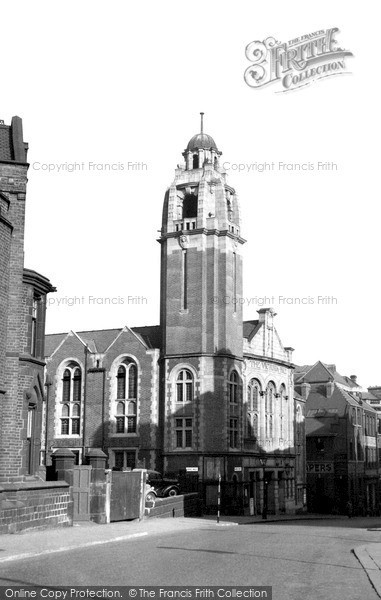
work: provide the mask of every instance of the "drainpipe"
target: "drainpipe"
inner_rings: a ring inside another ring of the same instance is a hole
[[[105,388],[106,372],[104,368],[103,373],[103,379],[102,400],[102,450],[104,453],[105,449]]]
[[[86,411],[87,389],[87,373],[88,353],[89,349],[86,343],[84,350],[85,354],[84,377],[84,387],[83,410],[83,421],[82,434],[83,438],[82,449],[82,462],[81,460],[82,465],[85,464],[84,459],[85,461],[86,439],[85,441],[86,427]]]
[[[45,450],[44,454],[45,458],[45,469],[47,465],[48,445],[48,413],[49,407],[50,389],[52,382],[48,374],[46,377],[45,385],[46,389],[45,408]]]

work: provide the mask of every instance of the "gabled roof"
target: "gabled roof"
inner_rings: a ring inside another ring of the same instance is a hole
[[[330,424],[336,422],[337,417],[344,417],[347,411],[348,407],[361,407],[376,414],[378,413],[368,403],[363,403],[361,399],[355,395],[342,389],[340,386],[334,383],[334,388],[331,396],[327,398],[325,392],[315,390],[310,392],[306,404],[306,434],[309,435],[315,431],[315,435],[332,435]],[[326,434],[324,432],[326,427]]]
[[[323,363],[322,361],[318,361],[313,365],[296,366],[294,374],[295,383],[299,383],[303,381],[310,383],[316,382],[333,381],[353,389],[361,387],[349,377],[343,376],[337,372],[335,365]]]
[[[88,346],[89,350],[93,353],[104,353],[122,332],[124,328],[110,329],[84,331],[74,332],[82,342]],[[149,348],[160,348],[160,326],[149,326],[145,327],[134,327],[130,330]],[[47,357],[52,355],[57,348],[63,341],[68,334],[66,333],[48,334],[45,337],[45,354]]]

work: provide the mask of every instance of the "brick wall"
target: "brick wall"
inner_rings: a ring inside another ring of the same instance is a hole
[[[146,507],[145,512],[146,518],[153,518],[184,517],[193,517],[202,515],[202,501],[199,497],[198,493],[188,494],[165,498],[157,498],[154,507]]]
[[[57,482],[50,482],[7,484],[0,486],[0,534],[12,533],[32,529],[72,525],[72,503],[69,485],[62,481]]]

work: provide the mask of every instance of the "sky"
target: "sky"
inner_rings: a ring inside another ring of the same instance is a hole
[[[381,321],[378,299],[379,263],[378,157],[380,84],[378,74],[378,21],[374,5],[360,13],[357,4],[340,1],[270,3],[213,1],[129,3],[119,0],[108,3],[96,1],[20,1],[2,7],[2,21],[13,25],[2,29],[2,86],[0,116],[8,125],[14,114],[23,118],[24,139],[30,143],[24,265],[48,276],[58,292],[50,296],[47,317],[47,333],[159,324],[160,247],[158,242],[164,195],[189,139],[199,131],[199,111],[205,112],[204,130],[213,136],[222,153],[229,182],[237,191],[241,207],[244,267],[244,319],[255,319],[262,304],[275,308],[277,329],[285,346],[293,346],[296,364],[334,363],[341,374],[355,374],[363,387],[381,384],[379,345]],[[336,40],[351,53],[344,75],[326,78],[285,94],[277,83],[256,90],[245,83],[243,74],[250,64],[244,53],[248,43],[272,36],[283,42],[332,26],[340,29]],[[300,171],[279,167],[279,163],[314,165]],[[274,169],[261,171],[245,166],[266,163],[274,163]],[[331,170],[317,169],[318,162],[337,165]]]

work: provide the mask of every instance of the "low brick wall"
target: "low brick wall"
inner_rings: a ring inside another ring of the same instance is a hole
[[[0,534],[14,533],[30,529],[36,529],[72,525],[72,514],[73,506],[69,484],[64,481],[42,482],[26,482],[14,484],[0,484]]]
[[[145,512],[145,517],[152,518],[157,518],[201,516],[202,512],[202,502],[197,492],[196,493],[182,495],[164,498],[157,498],[154,507],[146,507]]]

